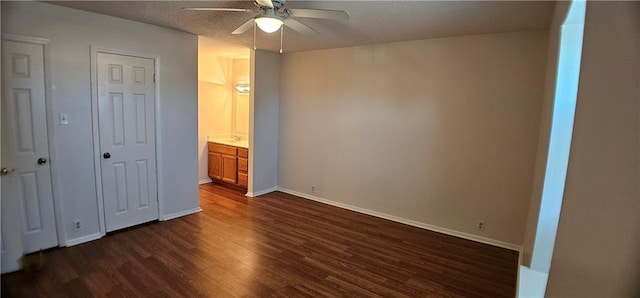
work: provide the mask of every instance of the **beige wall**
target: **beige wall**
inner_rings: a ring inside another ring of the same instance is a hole
[[[522,245],[532,183],[546,63],[547,31],[541,32],[510,33],[446,38],[284,54],[282,64],[279,136],[279,187],[308,194],[315,185],[314,195],[332,201],[514,245]],[[476,223],[480,219],[486,221],[486,232],[475,231]]]
[[[226,134],[231,134],[232,114],[232,101],[233,89],[232,85],[233,81],[232,73],[233,67],[232,59],[221,58],[199,48],[198,55],[198,147],[199,169],[198,177],[200,181],[208,179],[207,170],[207,136],[211,135]]]
[[[539,135],[531,196],[525,231],[523,247],[523,265],[530,266],[538,223],[539,214],[548,155],[553,107],[556,88],[556,81],[561,27],[567,15],[571,2],[567,1],[560,1],[555,4],[554,14],[550,28],[545,81],[544,96],[541,112]]]
[[[249,132],[249,102],[250,98],[249,94],[243,94],[233,91],[234,117],[232,124],[232,134],[237,135],[248,136]],[[250,84],[250,66],[249,59],[233,59],[233,86],[240,84],[243,85]]]
[[[640,151],[638,140],[640,134],[638,101],[640,97],[640,2],[588,2],[587,6],[582,64],[571,153],[565,192],[547,290],[547,297],[638,297],[640,293],[640,215],[639,170],[638,159]]]

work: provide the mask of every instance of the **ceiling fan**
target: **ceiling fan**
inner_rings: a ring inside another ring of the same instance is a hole
[[[350,16],[346,11],[338,10],[310,9],[287,8],[286,4],[286,0],[255,0],[256,9],[238,8],[223,8],[201,7],[184,7],[183,10],[200,11],[223,11],[252,13],[256,14],[255,16],[244,23],[232,32],[232,34],[241,34],[254,27],[254,39],[255,37],[255,26],[267,33],[272,33],[277,31],[284,25],[303,35],[313,35],[318,34],[318,32],[295,19],[298,18],[312,18],[321,19],[340,20],[344,21],[349,20]]]

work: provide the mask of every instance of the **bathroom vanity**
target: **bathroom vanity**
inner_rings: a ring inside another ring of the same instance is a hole
[[[208,176],[216,182],[220,182],[244,188],[248,187],[248,150],[246,142],[231,140],[216,140],[208,142]]]

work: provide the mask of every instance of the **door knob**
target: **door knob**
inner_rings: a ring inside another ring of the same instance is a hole
[[[112,155],[108,152],[107,152],[103,154],[103,156],[105,159],[109,159],[111,156]]]
[[[45,165],[47,163],[47,159],[45,158],[39,158],[37,161],[38,164],[41,165]]]
[[[0,169],[0,176],[4,176],[8,174],[14,170],[12,169],[8,169],[4,167]]]

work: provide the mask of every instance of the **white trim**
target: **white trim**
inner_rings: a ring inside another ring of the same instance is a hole
[[[161,97],[160,88],[160,80],[161,76],[160,71],[160,55],[154,55],[152,59],[154,59],[155,75],[155,114],[156,154],[156,172],[157,188],[158,210],[159,220],[164,212],[164,192],[163,173],[162,152],[161,123],[160,119],[161,111],[160,101]]]
[[[96,186],[96,194],[98,211],[99,229],[99,234],[103,237],[106,233],[106,225],[104,215],[104,203],[102,190],[101,167],[99,131],[98,114],[97,75],[97,49],[90,45],[90,68],[91,100],[92,126],[92,134],[94,157],[94,171]]]
[[[27,43],[38,44],[44,45],[49,43],[51,39],[33,37],[25,36],[14,34],[2,33],[2,40],[21,42]]]
[[[203,179],[199,180],[199,185],[213,182],[211,178],[205,178],[207,179]]]
[[[180,217],[197,213],[202,211],[203,210],[199,207],[193,209],[181,211],[165,215],[161,217],[160,221],[166,221]]]
[[[93,234],[92,234],[80,237],[74,239],[68,240],[65,242],[65,246],[69,247],[72,246],[84,243],[102,238],[102,234],[100,233],[95,233]]]
[[[519,252],[518,264],[518,268],[516,278],[517,276],[516,289],[516,297],[520,297],[520,291],[521,289],[520,280],[522,276],[522,272],[521,272],[523,265],[523,246],[521,246],[521,250]]]
[[[159,64],[160,56],[153,54],[149,54],[117,49],[108,48],[90,45],[91,99],[92,125],[94,156],[94,172],[96,184],[96,190],[98,210],[99,227],[100,235],[102,236],[106,235],[106,226],[104,210],[104,200],[102,192],[101,165],[101,157],[99,133],[98,112],[97,67],[97,53],[103,53],[145,58],[154,60],[154,66],[155,80],[154,85],[155,123],[156,172],[158,205],[158,220],[163,212],[164,206],[162,183],[162,169],[160,161],[162,156],[160,146],[161,142],[160,135],[160,121],[158,121],[160,110],[160,95],[159,91],[160,87],[159,78],[160,77]]]
[[[256,197],[279,190],[278,187],[273,187],[271,188],[255,192],[249,192],[245,195],[248,197]]]
[[[278,187],[277,190],[286,193],[307,199],[334,206],[353,211],[381,218],[416,227],[469,240],[520,252],[522,251],[522,246],[493,239],[475,235],[450,229],[432,225],[383,213],[342,203],[307,194],[284,188]]]

